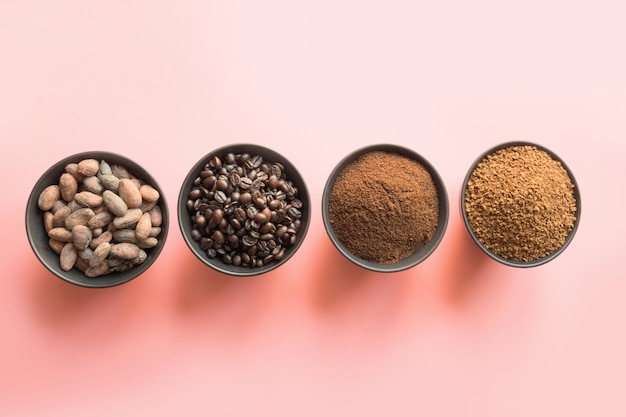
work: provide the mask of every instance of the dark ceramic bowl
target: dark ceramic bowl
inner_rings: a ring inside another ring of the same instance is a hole
[[[241,277],[246,277],[260,275],[271,271],[286,263],[298,250],[303,242],[307,233],[311,218],[310,196],[305,181],[293,164],[282,155],[271,149],[253,144],[240,143],[227,145],[214,150],[202,157],[189,171],[181,187],[178,200],[178,222],[184,240],[191,251],[199,260],[209,267],[224,274]],[[279,163],[283,165],[287,181],[291,181],[298,191],[297,198],[302,201],[303,205],[301,209],[301,226],[297,235],[297,241],[286,249],[284,257],[279,261],[274,260],[261,266],[252,266],[235,265],[225,262],[219,254],[215,257],[210,257],[207,252],[201,248],[200,242],[194,239],[192,232],[194,226],[191,218],[193,214],[187,207],[187,202],[195,181],[200,175],[206,164],[215,156],[223,160],[228,153],[257,155],[263,157],[263,162],[274,163]]]
[[[76,285],[91,288],[99,288],[112,287],[128,282],[145,272],[155,261],[164,247],[168,231],[169,221],[168,209],[164,194],[153,177],[142,167],[135,162],[119,154],[101,151],[90,151],[69,156],[51,166],[38,180],[32,190],[27,202],[26,213],[26,230],[30,246],[41,263],[52,273],[63,280]],[[69,163],[76,163],[89,158],[104,160],[110,164],[118,164],[126,167],[129,172],[158,190],[160,194],[159,205],[161,209],[163,218],[158,246],[146,250],[147,258],[143,263],[123,272],[115,272],[91,279],[75,267],[67,272],[61,269],[59,256],[48,245],[48,238],[43,221],[43,214],[38,205],[38,197],[46,187],[52,184],[58,184],[59,178]]]
[[[375,144],[354,151],[342,159],[335,167],[327,180],[322,197],[322,216],[325,229],[332,243],[342,255],[355,264],[367,270],[378,272],[397,272],[414,267],[429,257],[436,249],[444,236],[448,221],[449,211],[449,205],[446,188],[442,179],[432,164],[422,156],[410,149],[401,146],[390,144]],[[438,216],[439,222],[432,239],[409,256],[391,264],[382,264],[366,260],[350,252],[337,236],[332,227],[329,216],[329,198],[337,177],[349,164],[365,154],[374,151],[381,151],[399,154],[411,158],[423,166],[429,173],[435,185],[438,195],[439,211]]]
[[[534,143],[523,141],[511,141],[495,146],[481,154],[472,164],[469,169],[461,187],[460,204],[460,209],[464,224],[471,238],[480,249],[491,258],[507,266],[522,268],[535,267],[546,263],[553,260],[561,254],[572,241],[579,225],[581,213],[581,199],[579,187],[572,172],[562,159],[550,150],[540,145]],[[576,203],[576,219],[572,229],[567,236],[563,245],[553,252],[546,256],[527,262],[512,260],[504,258],[494,253],[484,246],[471,228],[465,204],[465,192],[470,178],[477,165],[489,155],[501,150],[514,146],[532,146],[547,153],[553,159],[560,162],[567,173],[574,186],[573,192]]]

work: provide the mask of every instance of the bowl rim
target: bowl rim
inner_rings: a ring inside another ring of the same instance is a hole
[[[375,143],[358,148],[345,155],[334,167],[327,178],[322,195],[322,219],[326,233],[337,250],[347,259],[356,265],[366,270],[383,273],[394,273],[403,271],[414,267],[421,263],[433,254],[443,239],[447,228],[449,217],[449,203],[447,191],[444,181],[432,163],[416,151],[408,147],[392,143]],[[382,264],[365,260],[350,252],[336,235],[330,223],[329,212],[329,197],[337,177],[345,168],[349,164],[363,155],[375,151],[394,153],[408,157],[422,165],[430,174],[438,193],[439,207],[439,220],[435,233],[429,242],[419,248],[412,254],[392,264]]]
[[[461,188],[459,201],[460,203],[460,211],[464,225],[473,242],[487,255],[492,259],[506,266],[518,268],[531,268],[546,264],[559,256],[571,243],[578,229],[581,216],[582,204],[579,185],[569,166],[563,160],[563,159],[550,149],[545,146],[532,141],[518,140],[513,140],[500,143],[491,147],[480,154],[469,167],[464,178]],[[563,245],[551,253],[545,256],[529,262],[517,261],[504,258],[492,252],[482,244],[471,228],[468,218],[465,205],[465,192],[469,180],[477,165],[489,155],[500,150],[515,146],[531,146],[547,153],[551,158],[560,163],[565,170],[574,186],[573,192],[576,203],[576,218],[572,229],[568,234]]]
[[[185,243],[198,260],[215,271],[233,277],[252,277],[266,274],[282,266],[290,260],[298,251],[303,243],[308,232],[312,215],[310,194],[305,179],[294,164],[284,154],[266,146],[247,142],[236,142],[220,146],[210,151],[196,161],[188,171],[180,187],[177,202],[177,213],[179,229]],[[279,261],[275,261],[261,267],[249,267],[228,265],[218,258],[211,259],[206,254],[190,236],[186,229],[191,230],[191,220],[186,204],[190,186],[200,173],[201,169],[215,155],[222,157],[228,152],[239,153],[260,154],[264,160],[281,163],[285,168],[288,180],[298,183],[298,198],[304,203],[301,227],[298,233],[298,239],[296,243],[288,248],[283,259]]]
[[[148,270],[157,259],[164,247],[167,239],[169,228],[169,210],[165,194],[156,179],[143,166],[127,156],[114,152],[102,150],[90,150],[71,154],[57,161],[48,167],[38,178],[32,188],[26,203],[25,224],[26,232],[29,244],[36,257],[45,268],[54,275],[64,281],[77,286],[88,288],[108,288],[118,286],[135,279]],[[41,219],[42,212],[38,205],[38,197],[44,188],[55,183],[44,180],[49,176],[62,174],[67,164],[90,158],[111,161],[125,166],[131,174],[156,188],[160,192],[159,203],[163,217],[158,245],[147,252],[149,258],[143,263],[123,272],[116,272],[99,277],[91,278],[85,276],[83,272],[74,267],[68,272],[60,270],[58,262],[58,255],[52,251],[47,241],[43,242],[36,238],[38,234],[45,235],[44,225]],[[48,259],[52,253],[56,258],[56,264]],[[35,224],[36,214],[39,214],[40,224]]]

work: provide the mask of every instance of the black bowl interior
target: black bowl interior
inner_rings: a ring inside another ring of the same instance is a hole
[[[169,222],[168,208],[164,194],[153,177],[142,167],[135,162],[119,154],[102,151],[90,151],[69,156],[50,167],[38,180],[32,190],[27,203],[26,212],[26,229],[30,245],[36,256],[45,267],[56,276],[70,283],[85,287],[96,288],[113,287],[127,282],[139,276],[149,268],[159,255],[164,246],[168,232]],[[110,164],[119,164],[125,167],[138,178],[160,191],[159,205],[163,215],[162,231],[159,237],[159,243],[156,247],[146,250],[148,257],[143,263],[123,272],[114,272],[104,276],[93,278],[86,277],[83,272],[75,268],[67,272],[60,269],[59,256],[48,245],[48,236],[43,225],[43,213],[38,206],[38,198],[41,192],[48,186],[52,184],[58,184],[59,178],[68,163],[78,162],[88,158],[106,161]]]
[[[240,143],[227,145],[212,151],[201,158],[189,171],[181,187],[178,200],[178,222],[184,240],[189,248],[200,261],[215,270],[228,275],[243,277],[259,275],[272,271],[285,263],[295,254],[303,242],[307,233],[311,218],[310,197],[305,181],[294,165],[282,155],[271,149],[259,145]],[[267,162],[280,162],[284,167],[287,178],[298,188],[298,197],[303,203],[301,219],[302,223],[297,242],[286,250],[285,257],[280,261],[275,261],[259,267],[250,267],[230,265],[223,262],[219,257],[211,258],[200,248],[200,244],[191,237],[192,221],[186,205],[189,193],[192,189],[194,180],[198,177],[206,163],[214,156],[222,158],[229,152],[237,154],[242,153],[248,153],[252,155],[259,155]]]
[[[460,208],[464,224],[471,238],[480,249],[491,258],[498,262],[511,267],[526,268],[542,265],[554,259],[560,255],[572,241],[579,225],[581,213],[581,199],[579,186],[571,170],[558,155],[549,149],[535,143],[524,141],[509,141],[495,146],[482,153],[471,165],[465,177],[461,188],[460,203]],[[576,204],[576,219],[572,229],[566,238],[564,244],[555,251],[544,257],[532,261],[526,262],[511,260],[502,257],[492,252],[482,244],[471,228],[467,215],[465,204],[465,192],[469,180],[476,166],[489,155],[499,150],[513,146],[533,146],[549,154],[554,160],[559,161],[567,173],[575,187],[573,191]]]
[[[368,270],[378,272],[398,272],[412,267],[422,262],[434,252],[444,236],[448,221],[449,213],[449,203],[446,189],[442,179],[432,164],[419,154],[407,148],[391,144],[376,144],[359,149],[346,156],[335,166],[328,179],[325,186],[322,199],[322,216],[325,229],[331,241],[343,256],[357,265]],[[330,223],[329,214],[329,198],[337,176],[352,162],[362,155],[374,151],[381,151],[394,153],[408,157],[423,165],[430,174],[436,186],[439,202],[439,222],[434,235],[432,239],[409,256],[392,264],[380,264],[363,259],[351,253],[336,235]]]

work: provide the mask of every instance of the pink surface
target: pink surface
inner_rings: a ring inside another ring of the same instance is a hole
[[[624,241],[626,100],[623,1],[534,1],[257,1],[235,2],[167,1],[108,2],[3,0],[0,4],[0,135],[4,148],[0,170],[2,181],[0,315],[0,414],[10,416],[214,415],[329,416],[432,415],[455,416],[623,416],[626,367]],[[165,249],[151,270],[128,284],[105,290],[84,289],[62,282],[40,265],[28,245],[23,220],[29,190],[49,165],[71,154],[96,148],[121,153],[145,166],[158,179],[174,216],[179,188],[188,170],[202,155],[224,144],[249,140],[278,150],[299,167],[310,188],[314,208],[311,228],[299,253],[279,270],[250,280],[222,276],[205,267],[186,248],[174,218]],[[448,187],[451,208],[449,228],[438,250],[424,264],[396,275],[362,272],[339,255],[323,231],[319,202],[326,177],[342,157],[360,146],[384,141],[410,147],[433,162]],[[582,192],[583,218],[574,242],[556,261],[532,270],[511,269],[491,261],[472,244],[459,218],[459,187],[470,164],[481,152],[498,143],[520,139],[538,142],[559,154],[575,173]]]

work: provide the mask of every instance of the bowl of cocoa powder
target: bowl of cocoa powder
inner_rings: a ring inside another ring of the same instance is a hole
[[[200,158],[189,171],[181,187],[178,200],[178,221],[183,238],[192,253],[203,263],[214,270],[227,275],[242,277],[256,276],[267,273],[283,265],[294,256],[302,244],[307,233],[311,218],[310,199],[308,189],[302,176],[291,162],[277,151],[255,144],[240,143],[230,144],[214,150]]]
[[[142,274],[154,263],[164,247],[168,231],[169,220],[167,203],[160,187],[150,173],[140,165],[127,157],[115,153],[103,151],[91,151],[71,155],[57,162],[46,170],[33,187],[26,206],[26,231],[31,248],[38,259],[50,272],[63,280],[75,285],[92,288],[113,287],[130,281]]]
[[[421,155],[408,148],[392,144],[374,144],[354,151],[342,159],[335,167],[327,179],[322,198],[322,216],[326,232],[336,249],[350,261],[367,270],[378,272],[398,272],[413,267],[422,262],[433,253],[443,238],[448,222],[449,203],[444,183],[433,165]]]
[[[553,260],[563,252],[573,239],[579,225],[581,212],[581,200],[579,187],[569,167],[552,151],[540,145],[524,141],[513,141],[497,145],[480,155],[470,167],[462,185],[460,202],[463,221],[472,239],[481,250],[494,260],[512,267],[535,267]]]

